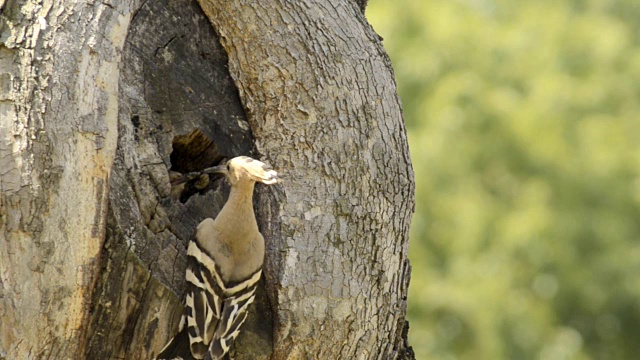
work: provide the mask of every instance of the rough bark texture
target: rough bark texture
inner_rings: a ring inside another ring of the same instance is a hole
[[[358,5],[361,11],[364,13],[368,2],[368,0],[356,0],[356,2]]]
[[[89,303],[98,273],[98,260],[105,236],[109,175],[115,155],[117,136],[118,88],[117,80],[121,49],[125,39],[130,10],[128,2],[111,5],[102,2],[88,3],[84,1],[9,1],[2,1],[0,24],[0,184],[0,356],[7,359],[80,358],[83,351],[83,340],[89,317]]]
[[[235,359],[375,359],[412,358],[407,350],[405,317],[409,267],[406,259],[409,221],[413,203],[412,174],[399,104],[389,61],[359,9],[367,2],[289,1],[200,1],[209,19],[194,0],[106,1],[92,3],[78,0],[0,0],[0,358],[13,359],[146,359],[157,353],[175,330],[182,309],[180,302],[184,288],[185,246],[199,220],[216,215],[229,191],[220,179],[198,179],[181,188],[170,188],[168,169],[185,173],[218,163],[224,156],[252,155],[268,161],[286,178],[283,186],[257,188],[257,216],[267,243],[265,282],[234,352]]]
[[[229,69],[245,106],[259,153],[274,163],[287,179],[280,190],[278,206],[263,224],[264,237],[271,240],[266,276],[276,319],[274,359],[389,359],[404,355],[404,343],[398,341],[405,327],[406,298],[409,267],[407,259],[408,231],[413,205],[413,179],[400,105],[390,64],[376,35],[354,3],[345,1],[220,1],[198,0],[214,26],[229,57]]]

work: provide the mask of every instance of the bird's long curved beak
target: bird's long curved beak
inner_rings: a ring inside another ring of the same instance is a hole
[[[215,166],[207,168],[202,171],[203,173],[212,174],[228,174],[228,172],[226,166],[227,165],[217,165],[219,166]]]

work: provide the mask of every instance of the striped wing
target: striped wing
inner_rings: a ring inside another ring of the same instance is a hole
[[[248,306],[254,301],[256,288],[262,271],[258,270],[252,277],[234,287],[233,295],[228,296],[224,301],[222,309],[222,316],[218,324],[215,334],[215,338],[210,347],[210,351],[212,359],[221,359],[227,351],[239,333],[239,329],[246,319]]]
[[[240,327],[246,318],[246,311],[249,305],[254,299],[256,287],[261,275],[260,269],[247,279],[237,284],[225,284],[222,280],[214,261],[195,241],[191,241],[187,250],[188,262],[186,276],[188,289],[185,300],[186,312],[186,324],[189,337],[191,351],[194,357],[200,359],[204,358],[209,348],[213,359],[221,358],[228,350],[231,344],[239,332]]]

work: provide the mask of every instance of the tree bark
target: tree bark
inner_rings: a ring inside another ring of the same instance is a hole
[[[0,358],[146,359],[156,354],[176,329],[182,307],[186,244],[199,220],[214,216],[224,203],[228,189],[220,180],[187,183],[184,188],[170,188],[168,170],[188,173],[237,155],[251,155],[270,162],[286,179],[277,187],[258,187],[255,205],[267,246],[264,284],[233,354],[236,359],[407,359],[412,357],[406,341],[406,299],[410,268],[407,259],[408,231],[413,205],[413,178],[402,117],[390,63],[378,39],[359,9],[367,2],[289,1],[200,1],[182,0],[84,2],[80,1],[0,1],[1,16],[0,75],[0,295]]]
[[[98,261],[105,235],[109,177],[117,142],[118,85],[117,81],[121,50],[126,37],[130,2],[111,5],[100,2],[88,4],[84,1],[9,1],[2,1],[0,60],[0,276],[2,291],[0,295],[0,356],[8,359],[75,358],[83,352],[83,338],[89,319],[89,305],[99,268]]]

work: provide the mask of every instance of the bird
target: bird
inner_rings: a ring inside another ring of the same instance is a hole
[[[204,359],[208,352],[212,360],[221,359],[229,350],[247,316],[247,308],[254,300],[257,284],[261,276],[265,249],[264,239],[259,230],[255,216],[252,199],[256,181],[268,185],[276,184],[279,180],[277,172],[264,163],[247,156],[239,156],[231,159],[224,164],[202,170],[202,174],[223,174],[230,185],[230,191],[227,201],[215,219],[206,218],[198,225],[193,238],[188,244],[186,278],[187,287],[184,301],[185,311],[181,318],[178,332],[156,356],[157,360],[175,360]]]

